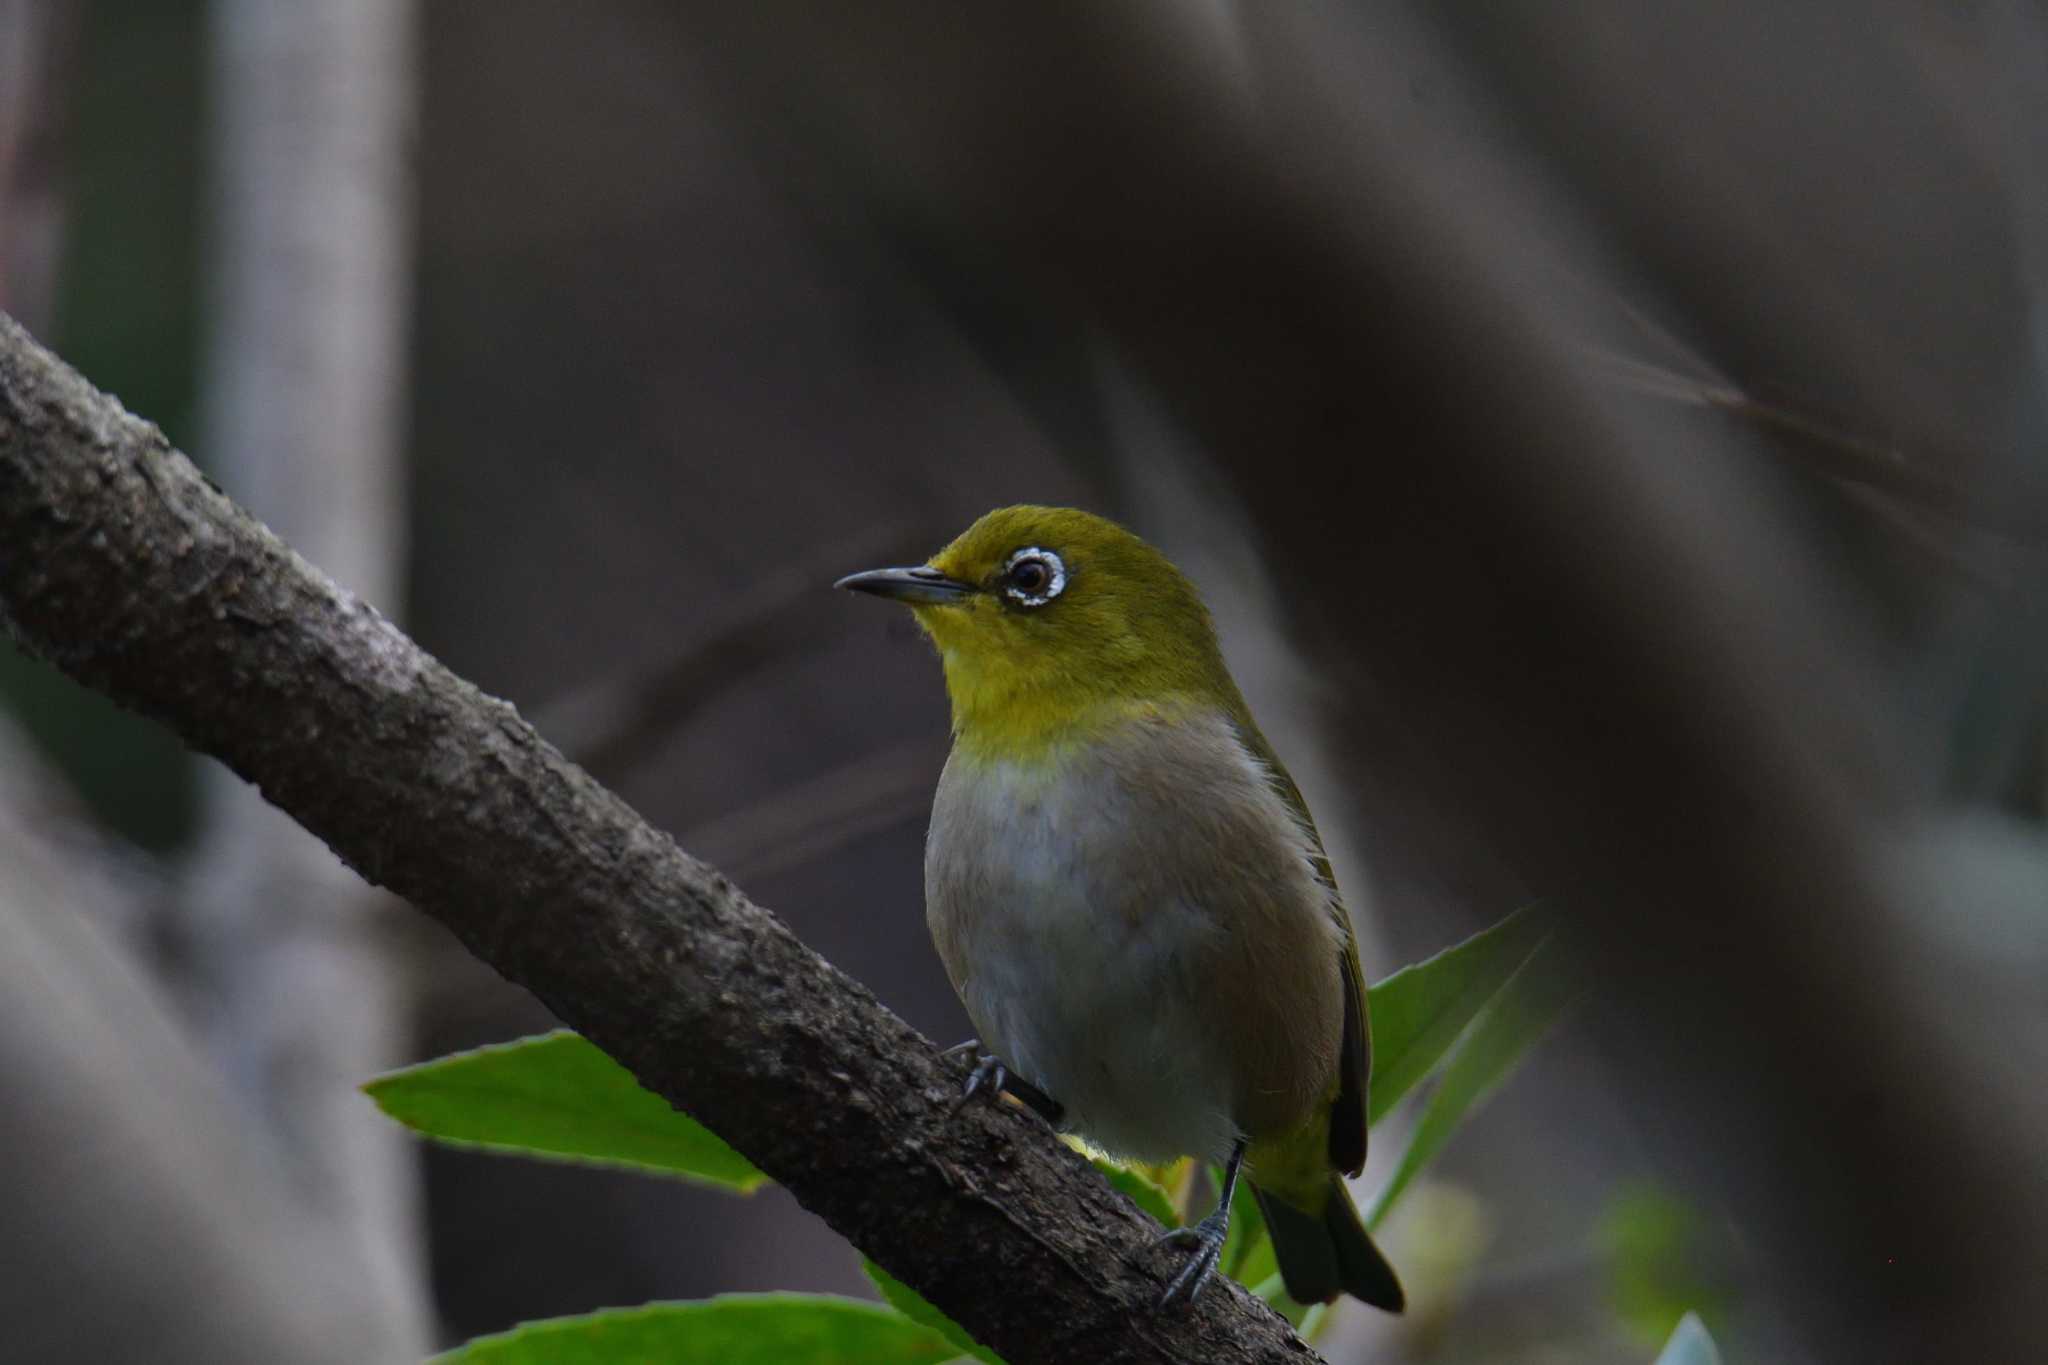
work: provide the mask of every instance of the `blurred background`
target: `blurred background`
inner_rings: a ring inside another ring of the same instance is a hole
[[[2048,1263],[2048,375],[2048,19],[2023,0],[1886,0],[1818,5],[1184,0],[1095,7],[375,0],[0,0],[0,307],[146,418],[310,558],[494,694],[940,1043],[967,1035],[921,923],[921,837],[947,733],[939,671],[904,616],[827,589],[845,571],[920,560],[988,507],[1069,502],[1121,517],[1181,561],[1209,596],[1239,680],[1320,818],[1376,978],[1542,896],[1562,904],[1601,987],[1451,1148],[1389,1234],[1415,1306],[1401,1321],[1347,1313],[1326,1346],[1335,1361],[1647,1361],[1683,1308],[1701,1309],[1731,1361],[2038,1359],[2027,1297]],[[745,1201],[659,1182],[416,1146],[353,1089],[383,1068],[551,1026],[547,1014],[176,741],[6,650],[0,678],[0,1359],[400,1360],[525,1319],[719,1290],[868,1290],[852,1249],[773,1188]]]

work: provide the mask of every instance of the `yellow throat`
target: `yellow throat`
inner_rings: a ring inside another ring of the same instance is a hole
[[[941,656],[958,747],[971,758],[1029,761],[1053,757],[1064,746],[1088,741],[1136,712],[1170,713],[1191,705],[1217,707],[1249,726],[1249,714],[1223,662],[1210,616],[1192,585],[1165,556],[1114,522],[1078,510],[1028,506],[999,509],[982,517],[929,561],[925,571],[967,590],[909,604]]]

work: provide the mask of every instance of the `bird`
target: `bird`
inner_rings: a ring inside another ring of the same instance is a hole
[[[1161,1309],[1193,1303],[1218,1267],[1240,1175],[1260,1202],[1287,1293],[1300,1303],[1331,1302],[1340,1292],[1396,1313],[1405,1305],[1400,1280],[1365,1229],[1342,1180],[1364,1166],[1371,1048],[1361,964],[1351,924],[1308,807],[1252,715],[1223,658],[1212,619],[1196,588],[1163,553],[1115,521],[1078,509],[1020,504],[988,512],[922,565],[851,573],[834,586],[904,603],[938,652],[951,708],[952,745],[935,792],[925,851],[926,920],[939,956],[977,1034],[966,1092],[1007,1090],[1101,1151],[1130,1161],[1167,1162],[1187,1155],[1223,1164],[1216,1210],[1161,1239],[1189,1253],[1158,1297]]]

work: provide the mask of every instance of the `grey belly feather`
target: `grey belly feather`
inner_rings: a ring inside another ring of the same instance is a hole
[[[984,1046],[1064,1106],[1070,1128],[1111,1153],[1150,1161],[1192,1154],[1220,1160],[1239,1135],[1282,1130],[1305,1117],[1331,1083],[1341,1034],[1343,931],[1313,870],[1313,845],[1224,715],[1217,714],[1128,720],[1106,739],[1050,764],[987,763],[955,749],[937,791],[926,853],[927,916],[936,946]]]

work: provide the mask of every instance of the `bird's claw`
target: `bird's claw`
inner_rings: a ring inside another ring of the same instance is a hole
[[[941,1051],[942,1059],[967,1054],[975,1057],[955,1109],[979,1093],[985,1093],[992,1101],[1007,1093],[1057,1128],[1063,1119],[1064,1107],[1037,1087],[1013,1075],[1002,1061],[992,1054],[981,1052],[979,1039],[970,1039]]]
[[[993,1055],[984,1053],[977,1056],[965,1082],[959,1103],[964,1103],[980,1091],[985,1090],[992,1101],[1000,1096],[1005,1089],[1009,1080],[1009,1073],[1005,1065]]]
[[[1220,1261],[1227,1235],[1227,1220],[1213,1213],[1193,1226],[1170,1230],[1157,1239],[1156,1245],[1170,1244],[1193,1250],[1187,1261],[1162,1292],[1155,1306],[1159,1312],[1177,1306],[1190,1306],[1212,1277]]]
[[[968,1054],[974,1058],[962,1091],[955,1105],[956,1109],[977,1094],[985,1092],[992,1101],[999,1097],[1009,1080],[1009,1073],[1004,1064],[994,1055],[980,1051],[980,1039],[971,1038],[943,1050],[939,1055],[946,1059]]]

